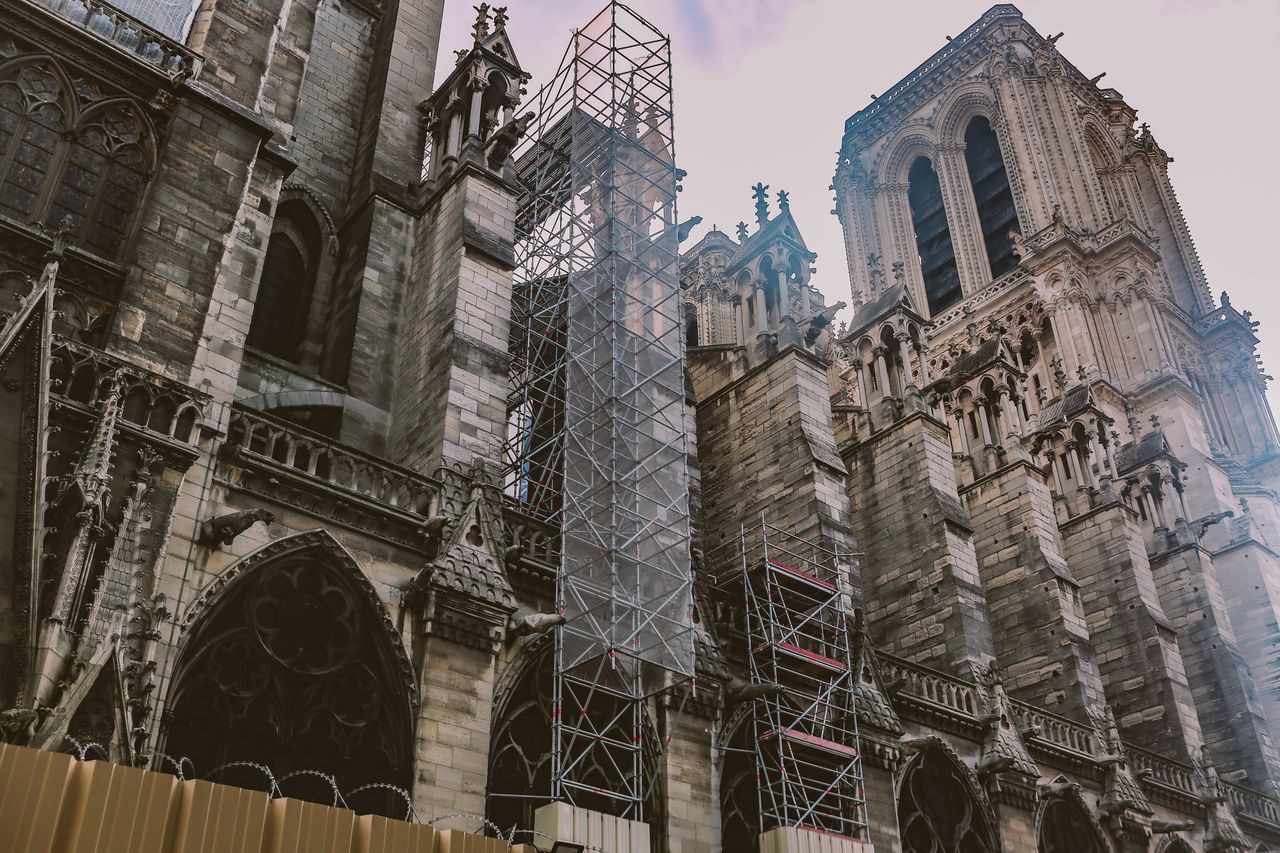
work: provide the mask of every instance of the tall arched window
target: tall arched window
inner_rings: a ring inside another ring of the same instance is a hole
[[[249,347],[290,362],[301,363],[313,306],[316,276],[322,240],[318,224],[300,201],[286,201],[279,205],[273,232],[268,244],[247,342]]]
[[[965,133],[965,157],[993,279],[1015,268],[1018,263],[1009,234],[1010,230],[1020,230],[1008,177],[997,137],[988,119],[978,115],[970,121]]]
[[[404,690],[408,661],[383,632],[384,617],[357,565],[335,562],[336,542],[332,547],[310,546],[250,566],[226,586],[226,594],[198,620],[186,641],[168,702],[166,754],[191,759],[197,776],[244,787],[260,787],[265,781],[248,768],[224,765],[246,761],[268,766],[278,780],[297,770],[318,771],[332,775],[344,796],[363,786],[379,783],[408,788],[412,781],[412,708]],[[347,799],[352,808],[403,818],[406,804],[384,788],[370,788]],[[305,773],[283,790],[287,795],[329,804],[334,800],[331,787]]]
[[[931,748],[911,759],[901,783],[897,808],[903,853],[996,853],[1000,850],[987,810],[977,801],[972,787],[958,763],[940,748]]]
[[[67,224],[72,230],[71,244],[109,259],[118,259],[125,249],[154,158],[153,141],[146,122],[135,105],[124,99],[103,100],[80,111],[61,73],[47,60],[13,62],[0,71],[0,214],[22,223]]]
[[[733,730],[722,758],[720,793],[722,830],[721,846],[724,851],[757,849],[760,827],[759,785],[754,747],[755,726],[750,715],[745,715]]]
[[[922,155],[914,161],[908,173],[908,196],[929,311],[935,315],[959,301],[962,294],[950,231],[943,202],[939,180],[930,160]]]
[[[552,801],[551,753],[552,749],[553,667],[551,643],[545,642],[536,647],[530,646],[518,676],[496,697],[490,745],[486,817],[507,834],[511,829],[532,830],[535,809]],[[618,774],[626,773],[601,750],[592,750],[576,777],[586,785],[598,785],[601,791],[617,790]],[[635,735],[627,730],[626,714],[616,714],[616,701],[603,693],[595,694],[602,710],[601,719],[614,719],[613,727],[606,732],[606,737],[629,740]],[[651,783],[657,776],[657,735],[646,715],[643,734],[644,748],[643,759],[644,775]],[[574,795],[575,805],[607,814],[619,814],[620,802],[604,794],[595,795],[579,789]],[[648,784],[643,817],[656,835],[662,830],[661,800],[655,784]]]
[[[1056,798],[1048,801],[1042,813],[1038,835],[1038,853],[1109,853],[1108,849],[1100,838],[1098,830],[1088,814],[1077,802],[1064,798]]]

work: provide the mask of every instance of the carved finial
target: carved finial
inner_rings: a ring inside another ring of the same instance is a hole
[[[489,32],[489,20],[490,6],[486,3],[482,3],[477,6],[473,7],[477,13],[477,18],[473,28],[473,34],[475,42],[481,42],[486,38]]]
[[[779,190],[777,194],[777,199],[780,211],[785,211],[789,210],[789,193],[784,190]]]
[[[1082,382],[1087,381],[1088,377],[1086,369],[1083,365],[1079,365],[1076,372],[1078,380]]]
[[[1239,500],[1239,505],[1243,514],[1247,516],[1250,514],[1250,509],[1249,504],[1247,498],[1241,497]]]
[[[508,7],[505,6],[501,7],[495,7],[493,11],[493,23],[495,30],[504,30],[506,22],[510,19],[507,13]]]
[[[737,232],[737,237],[740,242],[746,240],[749,235],[749,230],[747,225],[744,221],[740,221],[736,226]]]
[[[460,66],[470,53],[470,50],[462,49],[454,50],[455,58],[455,63]]]
[[[1136,443],[1142,432],[1142,427],[1135,410],[1131,403],[1125,402],[1124,409],[1126,415],[1129,434]]]
[[[1227,308],[1231,307],[1231,303],[1230,298],[1228,293],[1224,290],[1221,294],[1220,300],[1222,308]]]
[[[1154,413],[1152,413],[1149,418],[1149,420],[1154,430],[1159,430],[1161,427],[1158,415]]]
[[[1054,375],[1054,381],[1060,393],[1064,393],[1068,384],[1068,378],[1062,360],[1059,356],[1051,361]]]
[[[872,292],[874,293],[883,288],[885,281],[884,271],[882,267],[881,259],[879,255],[873,253],[868,256],[868,262],[869,278]]]
[[[966,320],[966,329],[969,342],[971,347],[977,346],[979,339],[979,328],[975,318],[975,312],[972,304],[966,304],[963,309],[962,313]]]
[[[43,232],[51,238],[51,246],[45,257],[46,261],[54,259],[61,260],[65,253],[70,239],[75,232],[69,218],[64,217],[60,220],[52,228],[42,227]]]
[[[1059,203],[1055,203],[1053,207],[1052,222],[1055,224],[1062,224],[1064,220],[1062,215],[1061,206]]]
[[[905,270],[904,263],[900,261],[896,261],[892,263],[891,268],[894,279],[895,285],[905,285]]]
[[[752,188],[755,203],[756,219],[758,224],[762,226],[769,220],[767,193],[769,186],[758,181]]]

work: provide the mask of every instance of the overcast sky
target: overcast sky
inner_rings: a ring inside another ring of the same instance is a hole
[[[946,0],[879,2],[834,0],[634,0],[631,7],[671,35],[673,41],[677,162],[688,174],[679,202],[681,218],[701,214],[705,220],[686,245],[692,245],[713,223],[732,236],[735,222],[752,219],[751,185],[758,181],[789,192],[792,210],[810,248],[818,254],[814,282],[830,302],[850,300],[842,237],[829,189],[844,121],[982,15],[990,4]],[[1229,291],[1237,308],[1252,310],[1259,321],[1264,366],[1280,377],[1280,315],[1275,258],[1280,177],[1272,147],[1280,126],[1280,2],[1273,0],[1025,0],[1016,4],[1032,26],[1045,35],[1065,32],[1058,49],[1088,77],[1107,72],[1101,85],[1118,89],[1173,159],[1171,175],[1213,292]],[[508,31],[523,66],[533,75],[530,93],[554,74],[573,29],[588,22],[605,0],[509,0]],[[451,50],[469,46],[474,3],[447,0],[439,72],[452,68]],[[1270,396],[1280,412],[1280,389],[1273,385]]]

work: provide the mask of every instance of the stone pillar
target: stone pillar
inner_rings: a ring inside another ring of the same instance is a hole
[[[947,427],[924,412],[914,411],[863,441],[855,441],[840,449],[850,470],[849,489],[855,534],[864,551],[865,595],[869,631],[877,649],[958,675],[970,677],[974,665],[986,665],[994,650],[988,611],[973,541],[973,526],[958,498],[955,467]]]
[[[1082,603],[1107,698],[1115,710],[1122,733],[1137,745],[1186,760],[1196,754],[1202,739],[1200,725],[1174,628],[1161,606],[1144,541],[1133,514],[1116,496],[1059,525],[1068,567],[1080,584]]]
[[[392,456],[401,464],[427,473],[444,460],[467,464],[477,455],[497,463],[506,431],[508,332],[512,282],[515,203],[514,189],[495,176],[467,164],[439,189],[421,224],[414,247],[413,279],[404,305],[390,440]]]

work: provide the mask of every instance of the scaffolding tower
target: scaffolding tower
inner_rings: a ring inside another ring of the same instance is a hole
[[[755,746],[762,832],[781,826],[805,828],[858,840],[868,840],[862,765],[855,701],[858,674],[854,669],[849,620],[852,609],[845,569],[849,557],[768,524],[762,514],[758,529],[742,527],[740,572],[722,574],[723,585],[741,583],[744,597],[746,644],[751,682],[778,687],[756,701]]]
[[[694,676],[683,331],[680,315],[670,40],[628,7],[614,1],[575,34],[555,77],[534,97],[537,120],[515,161],[522,194],[518,209],[511,343],[512,361],[505,480],[506,495],[519,511],[560,530],[557,606],[567,619],[556,633],[552,755],[552,798],[638,820],[651,782],[644,773],[644,707],[647,697]]]

